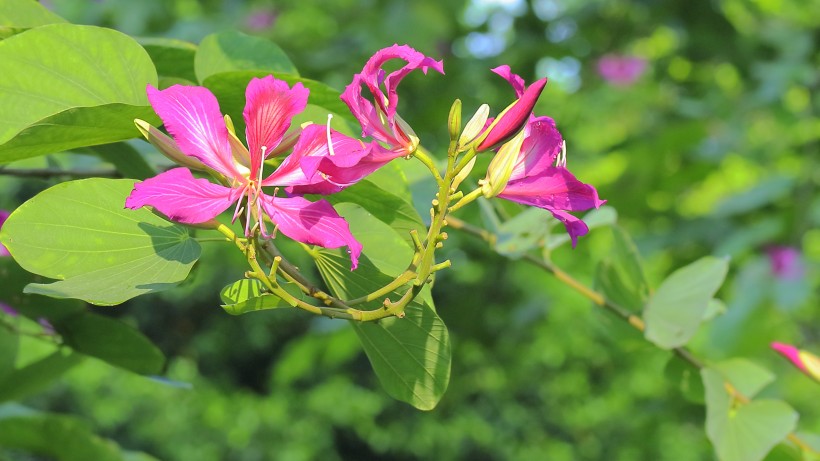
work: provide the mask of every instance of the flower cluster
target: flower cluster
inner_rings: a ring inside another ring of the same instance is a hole
[[[364,140],[350,137],[323,125],[311,124],[292,128],[291,120],[306,108],[310,91],[299,82],[292,86],[271,76],[251,80],[247,87],[244,113],[246,145],[237,137],[230,118],[222,115],[216,97],[205,87],[175,85],[161,91],[148,85],[148,99],[172,138],[138,119],[139,130],[162,152],[181,165],[137,184],[125,203],[129,209],[150,206],[175,221],[188,224],[204,224],[234,205],[233,220],[243,220],[247,236],[271,237],[277,230],[296,241],[331,248],[347,246],[354,270],[363,247],[350,232],[348,224],[325,199],[309,201],[304,194],[334,194],[355,183],[395,158],[412,156],[419,145],[419,138],[397,112],[399,83],[413,70],[444,72],[442,64],[406,46],[393,45],[376,53],[340,95],[360,124]],[[593,187],[580,183],[566,169],[559,156],[563,142],[551,118],[533,116],[532,110],[546,83],[546,78],[526,87],[522,79],[504,66],[493,70],[510,82],[519,98],[476,137],[477,151],[499,150],[498,158],[504,157],[507,172],[490,195],[546,209],[565,224],[574,241],[588,230],[581,220],[568,213],[602,205]],[[266,174],[267,160],[291,151],[273,172]],[[405,64],[389,74],[384,71],[385,62],[400,59]],[[191,169],[207,171],[219,184],[193,176]]]

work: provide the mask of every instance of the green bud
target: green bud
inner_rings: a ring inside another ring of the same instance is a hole
[[[174,162],[183,166],[196,170],[207,170],[208,168],[201,162],[197,159],[184,154],[173,139],[165,134],[157,128],[145,121],[140,119],[135,119],[134,122],[137,128],[146,139],[150,143],[162,154]]]
[[[466,125],[459,139],[459,146],[464,147],[476,139],[479,135],[484,127],[489,116],[490,107],[486,104],[482,104]]]
[[[462,104],[460,99],[456,99],[453,103],[450,110],[448,120],[448,128],[451,142],[454,142],[459,139],[461,130],[462,112]]]
[[[458,187],[463,181],[463,180],[467,178],[470,173],[475,165],[477,157],[474,156],[461,171],[457,174],[453,180],[452,185],[454,189]]]
[[[511,176],[519,155],[525,136],[525,130],[520,130],[518,134],[509,141],[501,146],[498,152],[489,165],[486,178],[482,183],[482,193],[487,198],[491,198],[496,196],[504,190]]]

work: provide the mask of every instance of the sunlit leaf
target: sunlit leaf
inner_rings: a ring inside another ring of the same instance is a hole
[[[223,304],[223,309],[230,314],[237,315],[255,311],[287,307],[291,307],[291,305],[277,296],[271,293],[265,293],[261,282],[254,279],[244,279],[238,281],[223,288],[220,293]]]
[[[30,284],[25,291],[60,298],[76,298],[100,305],[114,305],[139,295],[169,288],[184,280],[200,253],[199,244],[191,238],[187,228],[170,223],[145,209],[132,210],[124,209],[124,202],[133,187],[134,180],[87,179],[59,184],[39,194],[15,210],[3,227],[0,238],[20,265],[28,271],[61,281],[50,284]]]
[[[743,404],[733,401],[724,386],[724,378],[721,373],[710,368],[701,371],[706,394],[706,431],[721,461],[761,461],[770,450],[794,430],[799,415],[786,403],[778,400],[758,400]]]
[[[151,58],[156,68],[157,74],[161,77],[171,77],[183,79],[193,82],[197,81],[196,75],[194,71],[194,58],[197,51],[197,46],[192,43],[177,39],[163,38],[139,38],[139,42],[147,52]]]
[[[0,118],[0,163],[67,149],[119,141],[140,135],[133,125],[133,117],[151,116],[145,91],[146,84],[157,84],[156,71],[147,53],[131,38],[117,31],[95,27],[64,24],[53,24],[32,29],[0,42],[0,104],[3,108]]]
[[[404,318],[389,318],[374,322],[352,324],[379,379],[386,392],[396,399],[409,403],[419,409],[428,410],[434,408],[446,390],[449,381],[451,356],[449,334],[443,322],[435,312],[428,292],[422,292],[406,309]],[[405,269],[413,251],[401,243],[401,237],[386,225],[368,214],[360,207],[343,204],[336,208],[349,222],[353,233],[365,246],[357,270],[350,272],[348,256],[340,251],[320,250],[317,263],[320,273],[335,295],[349,299],[367,294],[389,283],[393,277]],[[382,299],[364,305],[371,309],[380,308]],[[401,293],[395,292],[386,297],[397,301]]]
[[[713,297],[722,284],[728,270],[728,260],[709,256],[700,259],[676,271],[664,280],[649,300],[644,313],[646,325],[645,337],[661,347],[669,349],[686,344],[696,332]]]
[[[194,66],[196,77],[203,84],[207,78],[215,74],[233,71],[264,71],[268,73],[298,75],[298,71],[284,52],[275,44],[265,38],[247,35],[237,31],[226,31],[209,35],[202,40],[194,58]]]
[[[49,10],[36,1],[32,0],[3,0],[0,4],[0,30],[7,28],[22,29],[57,23],[63,23],[67,21]]]

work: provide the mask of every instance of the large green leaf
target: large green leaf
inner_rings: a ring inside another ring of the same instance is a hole
[[[0,380],[0,402],[21,399],[27,396],[35,394],[43,390],[67,371],[82,361],[82,356],[66,350],[59,350],[45,357],[13,371]]]
[[[14,404],[0,406],[0,446],[45,456],[56,461],[121,461],[124,457],[117,445],[111,441],[103,439],[94,434],[84,422],[68,416],[36,412]]]
[[[150,56],[156,68],[157,74],[162,77],[170,77],[188,80],[194,82],[197,80],[194,70],[194,59],[197,49],[196,45],[192,43],[176,39],[164,38],[140,38],[138,40]]]
[[[57,23],[63,23],[67,21],[44,7],[38,2],[34,0],[3,0],[0,4],[0,30],[7,28],[22,29]]]
[[[196,53],[194,60],[195,74],[200,83],[204,83],[207,78],[215,74],[232,71],[264,71],[269,73],[298,75],[298,71],[284,52],[274,43],[264,38],[247,35],[237,31],[226,31],[209,35],[202,40]]]
[[[710,368],[718,372],[741,393],[747,397],[752,398],[761,390],[775,379],[774,374],[768,370],[748,360],[739,358],[734,358],[710,365]]]
[[[72,148],[118,141],[140,135],[133,125],[133,117],[150,115],[145,88],[147,84],[157,85],[156,71],[146,51],[130,37],[110,29],[66,24],[54,24],[35,28],[0,42],[0,108],[0,163]]]
[[[410,202],[379,187],[368,180],[363,180],[353,186],[348,188],[341,192],[328,197],[329,201],[334,204],[343,203],[353,203],[363,208],[375,218],[391,227],[397,233],[412,247],[411,230],[416,230],[421,238],[425,236],[426,229],[420,217]]]
[[[147,338],[134,328],[118,320],[87,312],[78,315],[70,316],[54,326],[62,337],[66,345],[78,352],[98,358],[112,365],[141,374],[156,374],[161,372],[165,359],[163,353]]]
[[[446,390],[449,381],[451,357],[449,334],[443,322],[435,312],[429,292],[426,288],[406,309],[404,318],[390,318],[368,323],[351,322],[377,375],[388,395],[426,411],[434,408]],[[346,253],[336,250],[319,250],[317,261],[319,271],[334,295],[349,299],[365,295],[383,286],[407,266],[412,250],[402,243],[402,238],[388,226],[369,214],[363,208],[349,204],[341,204],[336,209],[347,218],[353,233],[363,244],[364,252],[355,271],[349,271],[350,262]],[[367,308],[379,308],[381,299],[368,304]],[[395,302],[402,293],[394,292],[388,297]]]
[[[134,184],[134,180],[116,180],[95,178],[59,184],[42,192],[15,210],[3,226],[0,238],[20,265],[28,271],[47,277],[62,280],[48,285],[30,284],[25,291],[60,298],[76,298],[100,305],[114,305],[139,295],[169,288],[184,280],[200,253],[199,244],[191,238],[187,228],[169,223],[146,209],[128,210],[123,205]]]
[[[696,332],[713,297],[722,284],[728,269],[728,260],[709,256],[700,259],[672,273],[660,286],[650,299],[644,312],[644,319],[646,323],[645,337],[659,346],[667,349],[681,346],[687,343]]]
[[[123,142],[92,147],[88,150],[102,159],[112,164],[123,177],[142,180],[157,175],[157,170],[149,164],[135,148],[128,144]]]
[[[705,367],[701,372],[706,394],[706,431],[721,461],[761,461],[769,451],[794,430],[799,415],[785,402],[774,400],[759,400],[743,404],[733,400],[724,387],[724,377],[720,371]]]

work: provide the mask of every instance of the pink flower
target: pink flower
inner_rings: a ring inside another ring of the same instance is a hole
[[[771,347],[786,358],[801,371],[816,381],[820,382],[820,358],[813,354],[804,350],[800,350],[793,346],[784,343],[772,342]]]
[[[314,154],[306,150],[296,151],[271,174],[263,179],[264,159],[281,144],[294,116],[306,108],[309,91],[298,82],[290,89],[286,82],[267,77],[251,80],[246,90],[246,104],[243,114],[246,125],[247,148],[228,130],[214,95],[204,87],[176,85],[161,91],[148,85],[148,99],[183,154],[197,159],[227,180],[229,187],[195,178],[187,168],[176,168],[136,184],[125,205],[132,209],[150,205],[173,220],[187,224],[196,224],[209,221],[236,203],[234,221],[244,209],[246,213],[246,235],[251,236],[257,226],[264,237],[269,236],[263,219],[267,216],[284,235],[301,242],[331,248],[347,246],[355,270],[362,247],[351,234],[347,223],[326,200],[311,202],[301,197],[280,197],[263,192],[262,187],[275,186],[287,187],[312,183],[300,169],[299,158]],[[337,155],[344,156],[351,153],[340,150]]]
[[[4,210],[0,210],[0,229],[1,229],[4,223],[10,215],[10,212]],[[8,250],[4,245],[0,244],[0,257],[10,256],[10,254]]]
[[[261,31],[270,28],[274,23],[277,17],[276,11],[265,9],[260,10],[257,10],[248,15],[245,20],[245,26],[252,30]]]
[[[604,56],[598,60],[597,67],[598,72],[605,80],[614,85],[619,86],[627,86],[632,84],[642,75],[646,68],[647,62],[641,58],[630,56],[621,56],[609,54]]]
[[[517,134],[524,126],[532,115],[532,111],[547,82],[545,77],[526,87],[522,78],[511,72],[509,65],[503,65],[491,70],[495,73],[503,77],[512,85],[518,99],[503,113],[477,148],[479,152],[497,147]]]
[[[766,250],[770,262],[771,270],[774,276],[783,280],[796,280],[803,276],[804,269],[800,259],[800,254],[799,250],[793,247],[785,246],[769,246]]]
[[[606,200],[600,200],[595,188],[576,179],[565,167],[565,157],[558,158],[562,152],[563,140],[552,119],[548,117],[535,117],[525,126],[524,140],[508,182],[498,197],[527,205],[535,206],[550,211],[554,217],[563,223],[572,240],[573,248],[576,244],[578,237],[586,234],[589,229],[583,221],[569,213],[597,208],[604,204]]]
[[[391,154],[378,153],[379,159],[374,161],[386,163],[388,157],[395,158],[412,154],[418,146],[419,140],[413,131],[397,114],[398,97],[397,88],[402,79],[413,70],[420,69],[426,74],[429,68],[444,74],[442,62],[427,57],[406,45],[394,45],[379,51],[367,61],[361,73],[354,75],[352,83],[346,87],[341,97],[362,126],[362,136],[366,137],[370,136],[386,145]],[[387,62],[394,59],[404,60],[407,64],[387,75],[382,68]],[[362,95],[363,86],[369,91],[376,106]]]

